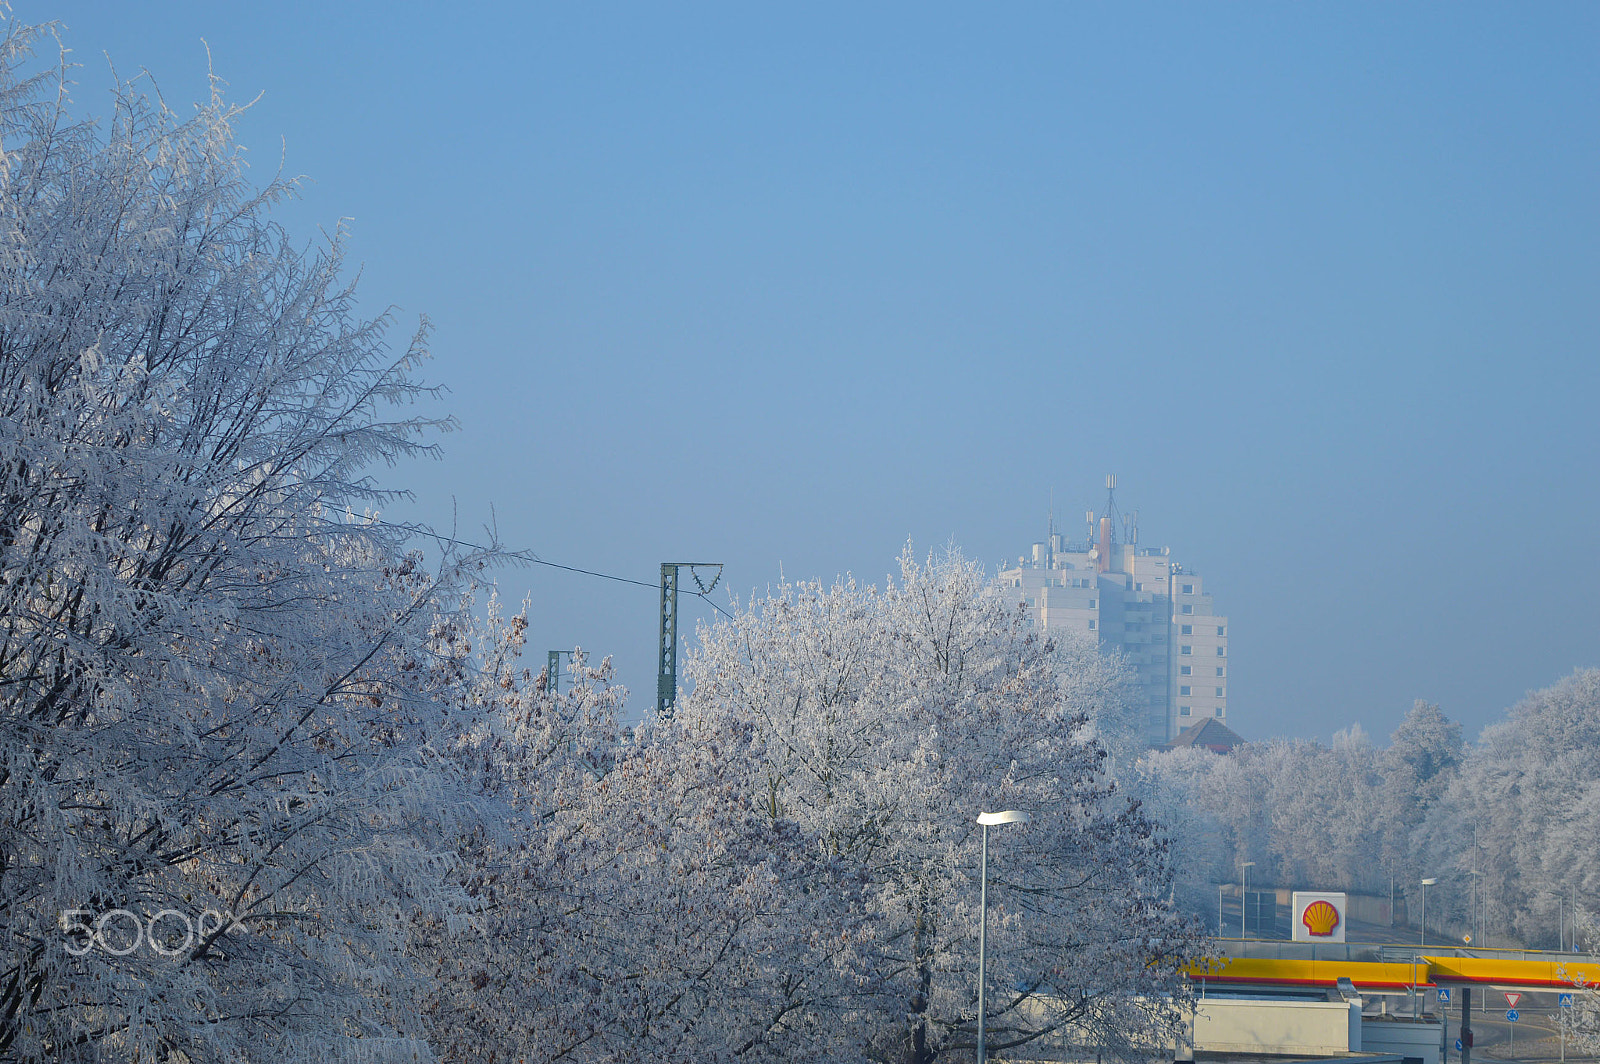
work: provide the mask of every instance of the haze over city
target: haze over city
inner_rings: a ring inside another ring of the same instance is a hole
[[[775,8],[516,5],[65,3],[0,14],[0,1056],[24,1064],[1043,1064],[1556,1064],[1600,1057],[1600,566],[1595,565],[1598,13],[1592,5],[1056,5]]]
[[[260,180],[277,168],[312,179],[280,216],[298,234],[345,224],[366,310],[397,304],[399,331],[425,313],[436,326],[427,376],[451,389],[438,408],[461,418],[441,460],[391,474],[418,493],[415,507],[391,512],[474,537],[492,515],[504,542],[551,560],[654,582],[661,560],[725,561],[727,586],[744,597],[779,579],[883,578],[906,540],[922,552],[954,541],[993,571],[1043,537],[1048,506],[1075,529],[1114,471],[1148,541],[1204,574],[1235,626],[1231,724],[1245,736],[1324,736],[1355,720],[1384,735],[1416,697],[1439,702],[1472,733],[1524,693],[1595,661],[1600,571],[1586,556],[1596,519],[1597,89],[1593,6],[1006,7],[811,7],[801,11],[495,5],[447,15],[427,4],[125,5],[65,1],[25,13],[61,19],[78,63],[76,98],[98,107],[111,80],[102,51],[126,74],[142,64],[174,106],[204,95],[207,58],[236,101],[259,97],[237,128]],[[639,704],[652,692],[655,600],[649,591],[538,569],[501,574],[506,597],[532,594],[532,645],[611,653]]]

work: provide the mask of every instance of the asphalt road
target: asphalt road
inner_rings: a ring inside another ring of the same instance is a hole
[[[1475,1035],[1474,1057],[1523,1062],[1558,1061],[1562,1059],[1560,1037],[1560,1015],[1555,992],[1525,992],[1517,1004],[1519,1019],[1514,1025],[1504,1017],[1508,1007],[1501,992],[1489,990],[1487,1003],[1482,995],[1475,994],[1472,1025]],[[1458,1005],[1451,1009],[1447,1034],[1448,1064],[1458,1064],[1459,1055],[1454,1048],[1460,1022]],[[1566,1059],[1570,1061],[1587,1061],[1595,1058],[1574,1054],[1569,1044]]]

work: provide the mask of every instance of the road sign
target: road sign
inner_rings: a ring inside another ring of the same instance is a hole
[[[1522,995],[1520,992],[1504,992],[1504,996],[1507,1003],[1514,1010],[1519,1002]]]
[[[1449,1004],[1451,1001],[1451,989],[1447,987],[1440,987],[1438,990],[1438,1001],[1442,1004]]]
[[[1461,1052],[1464,1049],[1462,1040],[1459,1038],[1455,1040],[1455,1048],[1457,1052]]]
[[[1562,993],[1558,995],[1558,1003],[1560,1007],[1568,1008],[1573,1007],[1573,995],[1570,993]]]
[[[1471,934],[1467,934],[1463,936],[1463,940],[1464,944],[1470,945],[1472,938]]]
[[[1509,1009],[1506,1013],[1506,1018],[1508,1022],[1514,1023],[1518,1021],[1519,1017],[1519,1012],[1515,1009]]]

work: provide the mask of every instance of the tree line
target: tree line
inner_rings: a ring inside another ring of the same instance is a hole
[[[1600,948],[1600,939],[1582,929],[1600,903],[1600,669],[1580,669],[1552,686],[1529,694],[1470,744],[1438,706],[1418,700],[1382,749],[1357,724],[1336,734],[1329,746],[1301,739],[1248,743],[1224,757],[1194,748],[1148,753],[1129,774],[1130,789],[1141,796],[1149,813],[1172,831],[1179,890],[1189,911],[1203,913],[1215,904],[1217,884],[1238,882],[1242,862],[1253,861],[1252,880],[1265,886],[1388,894],[1393,890],[1417,914],[1422,878],[1438,879],[1426,897],[1429,925],[1484,945],[1572,949],[1575,933],[1586,949]]]

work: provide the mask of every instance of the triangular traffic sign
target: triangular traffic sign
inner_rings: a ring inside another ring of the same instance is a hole
[[[1516,1007],[1522,995],[1520,992],[1505,992],[1504,995],[1508,1005],[1512,1008]]]

